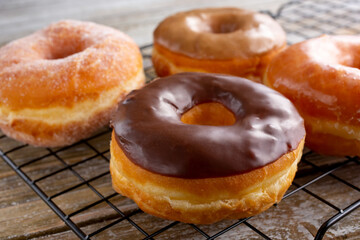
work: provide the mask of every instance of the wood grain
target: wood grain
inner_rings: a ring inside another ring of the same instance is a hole
[[[134,38],[139,45],[147,44],[152,42],[152,33],[156,25],[165,17],[176,12],[195,8],[206,7],[233,6],[241,7],[256,10],[266,9],[275,11],[285,0],[247,0],[243,1],[229,0],[218,1],[212,0],[181,0],[124,0],[120,1],[116,0],[108,0],[104,1],[92,0],[65,0],[61,1],[33,0],[13,0],[11,1],[0,1],[0,28],[2,33],[0,36],[0,45],[17,38],[25,36],[49,24],[49,23],[63,19],[74,19],[91,21],[111,26],[125,32],[129,35]]]
[[[274,11],[286,0],[247,0],[243,1],[227,0],[222,1],[208,0],[193,1],[189,0],[142,0],[132,1],[128,0],[118,1],[114,0],[102,1],[91,0],[61,1],[35,0],[15,0],[11,1],[0,1],[0,45],[28,34],[54,21],[68,18],[92,21],[115,27],[129,34],[140,45],[152,42],[152,32],[158,22],[166,16],[179,11],[201,7],[220,6],[234,6],[257,10],[264,9]],[[4,162],[0,160],[0,239],[76,239],[76,236],[52,211]],[[248,221],[251,224],[274,239],[312,239],[323,222],[336,213],[334,209],[304,191],[299,191],[276,206]],[[86,234],[90,234],[98,229],[122,218],[114,209],[87,186],[83,185],[52,199],[68,215],[93,203],[100,203],[71,217],[70,217]],[[47,195],[51,196],[82,182],[70,169],[64,169],[65,165],[54,156],[49,156],[22,169],[33,181],[55,171],[64,170],[53,176],[37,182]],[[108,197],[108,201],[126,214],[131,214],[130,219],[150,234],[172,223],[141,212],[131,200],[114,193],[112,188],[109,173],[89,183],[103,196]],[[89,148],[86,144],[82,143],[58,152],[58,156],[65,160],[67,164],[74,164],[73,168],[85,180],[108,172],[108,161]],[[311,192],[326,199],[337,207],[342,208],[359,199],[360,193],[331,177],[326,177],[307,188]],[[355,211],[329,230],[324,239],[357,239],[360,234],[360,211]],[[124,220],[96,235],[91,239],[140,239],[144,237],[128,220]],[[191,226],[183,223],[177,223],[171,228],[156,236],[155,239],[204,239],[202,235]],[[27,146],[8,155],[19,165],[23,164],[34,158],[50,154],[46,149]],[[352,163],[332,173],[360,188],[360,165]],[[219,239],[259,239],[262,238],[243,223],[220,237]],[[302,162],[295,183],[301,185],[322,174]],[[104,134],[88,142],[108,158],[109,134]],[[197,226],[211,236],[237,221],[227,220],[215,224]],[[337,163],[343,159],[312,155],[309,160],[324,169]],[[6,151],[22,144],[8,138],[1,138],[0,149]],[[150,65],[149,60],[145,60],[146,65]],[[338,32],[346,32],[346,29]],[[280,22],[285,25],[286,21]]]
[[[64,224],[4,163],[0,162],[0,176],[2,180],[0,184],[1,193],[0,198],[0,238],[17,239],[37,238],[42,239],[74,239],[74,234]],[[337,212],[333,209],[304,192],[300,192],[283,201],[277,206],[253,218],[249,222],[269,236],[275,239],[311,239],[316,233],[322,222]],[[360,192],[354,190],[330,177],[326,177],[307,189],[326,199],[338,207],[342,208],[360,198]],[[121,217],[118,213],[107,204],[103,202],[70,218],[88,235],[96,230]],[[101,199],[85,185],[53,199],[66,214],[69,214]],[[68,169],[42,181],[37,184],[50,196],[81,182]],[[344,239],[344,231],[347,239],[356,239],[360,230],[360,226],[352,224],[355,219],[359,219],[360,213],[356,211],[352,216],[341,222],[337,228],[330,229],[327,235],[328,239]],[[23,169],[31,178],[35,179],[56,170],[60,169],[64,166],[55,157],[49,157],[28,166]],[[110,239],[116,236],[122,239],[131,239],[144,237],[126,220],[122,223],[114,226],[96,236],[97,239]],[[96,157],[72,168],[85,179],[98,175],[108,170],[108,163],[104,158]],[[79,144],[71,148],[57,153],[69,164],[76,164],[97,154],[84,144]],[[150,234],[171,223],[144,213],[137,213],[131,219]],[[159,235],[158,239],[168,239],[172,236],[177,238],[188,237],[195,239],[202,239],[201,235],[188,225],[180,223],[173,228]],[[360,187],[359,165],[351,164],[333,173],[359,187]],[[130,214],[137,210],[137,206],[130,200],[119,195],[116,195],[108,200],[125,213]],[[107,175],[90,183],[104,196],[111,196],[114,192],[111,187],[110,175]],[[236,239],[241,232],[242,238],[247,239],[257,238],[256,234],[244,224],[223,236],[228,239]],[[318,176],[322,172],[312,172],[306,164],[301,164],[298,176],[295,182],[301,185]],[[329,164],[339,162],[339,158],[327,158],[314,154],[308,158],[310,162],[313,162],[325,169]],[[25,147],[11,156],[15,159],[24,159],[19,163],[25,163],[27,153],[37,151],[43,155],[47,154],[44,149]],[[233,223],[235,221],[223,221],[218,224],[199,226],[210,235]],[[104,150],[109,140],[109,134],[105,134],[89,142],[99,150]]]

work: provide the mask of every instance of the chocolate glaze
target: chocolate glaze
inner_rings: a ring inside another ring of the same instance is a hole
[[[168,176],[191,179],[230,176],[250,171],[268,164],[276,160],[284,154],[296,149],[301,140],[305,135],[303,121],[290,101],[277,92],[265,86],[241,78],[217,74],[193,73],[182,73],[156,80],[141,89],[131,92],[119,106],[117,113],[113,117],[112,124],[115,131],[116,139],[126,156],[134,163],[143,168],[152,172]],[[222,104],[234,113],[236,120],[235,124],[228,126],[191,125],[183,123],[180,119],[183,114],[194,106],[206,102],[217,102]]]

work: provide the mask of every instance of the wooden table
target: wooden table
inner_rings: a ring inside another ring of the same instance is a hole
[[[28,34],[55,21],[62,19],[72,19],[87,20],[111,26],[127,33],[140,45],[152,43],[152,32],[156,25],[165,17],[176,12],[189,9],[214,6],[234,6],[256,10],[266,10],[275,11],[286,0],[247,0],[243,1],[231,0],[218,1],[214,0],[181,0],[143,0],[133,1],[127,0],[119,1],[115,0],[101,1],[95,0],[57,1],[35,0],[15,0],[11,1],[0,1],[0,45]],[[55,214],[4,162],[0,160],[0,239],[76,239],[76,236]],[[320,201],[310,201],[308,194],[295,194],[291,201],[285,201],[281,208],[274,208],[248,221],[253,225],[270,233],[274,239],[290,239],[296,236],[304,239],[313,237],[322,221],[335,213]],[[83,228],[84,232],[91,232],[117,218],[117,214],[105,204],[101,204],[77,216],[72,220]],[[67,213],[73,212],[90,203],[99,199],[85,187],[80,187],[75,191],[54,200]],[[345,239],[358,239],[360,232],[359,220],[360,216],[359,210],[346,219],[329,233],[328,238]],[[127,222],[125,221],[96,236],[97,239],[135,239],[145,237]],[[161,239],[184,238],[200,239],[201,235],[188,225],[180,223],[157,237]],[[77,180],[67,171],[51,180],[51,184],[39,182],[50,195],[74,184]],[[171,222],[159,219],[140,212],[131,219],[149,233],[153,232]],[[31,177],[35,178],[60,168],[58,160],[51,158],[46,158],[28,167]],[[86,145],[80,144],[68,150],[59,153],[68,160],[70,165],[94,154]],[[108,171],[108,163],[100,158],[95,158],[83,166],[79,165],[77,170],[85,176]],[[334,203],[345,206],[360,197],[356,192],[349,195],[350,190],[340,186],[335,195],[340,197],[334,198]],[[225,235],[222,239],[257,238],[250,229],[245,226],[241,226]],[[121,196],[116,196],[110,200],[115,206],[120,206],[122,211],[130,213],[138,209],[132,201]],[[93,183],[105,197],[114,193],[108,176]],[[339,183],[330,178],[325,178],[321,185],[313,186],[311,190],[315,192],[325,193],[330,189],[336,187]],[[19,156],[11,156],[20,160],[16,163],[26,162],[27,157],[36,154],[45,154],[44,150],[27,146]],[[359,174],[349,176],[347,168],[355,167],[351,165],[336,174],[356,184],[360,183]],[[224,221],[217,224],[201,227],[205,231],[215,233],[234,221]],[[109,135],[105,134],[94,140],[97,149],[108,149]],[[17,142],[4,137],[0,142],[0,149],[5,151],[17,145]],[[281,224],[290,225],[290,231],[272,228],[273,216],[281,216],[275,219]],[[314,218],[311,223],[303,221],[308,215],[319,216]],[[299,184],[308,180],[310,176],[305,176],[297,180]],[[292,203],[296,204],[299,209],[295,211]],[[336,160],[332,158],[323,164]]]

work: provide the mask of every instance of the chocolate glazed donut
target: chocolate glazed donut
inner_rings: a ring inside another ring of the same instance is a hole
[[[280,94],[264,86],[241,78],[215,74],[195,73],[183,73],[153,81],[142,89],[131,92],[119,106],[118,112],[114,115],[112,123],[114,129],[111,150],[111,169],[114,188],[121,193],[134,199],[143,210],[161,217],[188,222],[209,223],[225,218],[235,218],[253,215],[268,208],[274,203],[279,201],[293,179],[301,153],[305,132],[302,119],[289,101]],[[219,103],[232,112],[235,118],[234,124],[225,126],[215,126],[187,124],[181,121],[181,117],[192,108],[203,103]],[[262,191],[268,197],[260,196],[258,204],[252,200],[244,201],[248,196],[250,188]],[[199,211],[199,208],[204,209],[204,203],[216,210]],[[275,189],[263,191],[262,184],[268,185]],[[184,210],[181,201],[191,203]],[[157,193],[152,197],[148,194],[153,190]],[[162,190],[167,196],[162,199]],[[217,194],[211,191],[217,189]],[[226,208],[220,207],[215,202]],[[244,178],[248,176],[250,180]]]

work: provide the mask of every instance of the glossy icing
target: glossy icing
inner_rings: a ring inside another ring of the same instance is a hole
[[[174,52],[183,54],[190,57],[200,59],[231,59],[237,57],[246,58],[264,54],[272,50],[286,45],[286,37],[285,33],[277,22],[267,15],[247,10],[235,8],[207,8],[178,13],[167,18],[161,22],[154,32],[154,42]]]
[[[303,121],[290,101],[277,92],[265,86],[242,78],[217,74],[195,73],[182,73],[153,81],[142,89],[131,92],[119,106],[117,113],[113,116],[112,123],[116,136],[116,141],[129,159],[136,164],[152,172],[164,175],[183,178],[205,178],[230,176],[246,172],[266,165],[276,160],[283,155],[297,148],[301,140],[305,135]],[[192,125],[181,122],[180,117],[195,105],[208,102],[217,102],[222,104],[235,115],[236,121],[233,125],[225,126]]]

